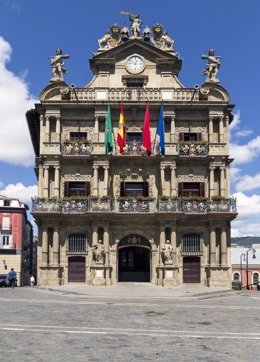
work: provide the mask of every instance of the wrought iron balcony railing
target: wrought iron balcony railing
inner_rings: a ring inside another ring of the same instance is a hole
[[[172,198],[162,199],[140,199],[138,198],[112,199],[104,197],[102,198],[93,198],[74,199],[58,199],[36,198],[32,199],[32,212],[35,214],[48,213],[71,214],[100,213],[171,213],[194,214],[223,213],[236,213],[236,200],[233,198],[218,200],[203,200],[181,199]]]
[[[93,151],[93,144],[90,142],[66,142],[61,145],[61,152],[63,156],[73,156],[75,155],[80,156],[91,155]]]
[[[179,143],[178,146],[178,150],[179,156],[192,157],[198,157],[207,156],[208,154],[208,145],[204,143]]]

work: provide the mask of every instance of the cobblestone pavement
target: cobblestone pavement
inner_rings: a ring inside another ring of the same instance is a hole
[[[28,361],[40,362],[73,361],[125,361],[201,361],[206,362],[259,361],[260,337],[260,293],[244,291],[240,292],[190,288],[162,288],[138,284],[102,288],[96,287],[86,288],[80,286],[51,288],[47,289],[25,287],[16,289],[0,288],[1,311],[0,330],[1,345],[0,360],[5,362]]]

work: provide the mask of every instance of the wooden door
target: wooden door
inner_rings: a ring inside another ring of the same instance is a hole
[[[198,257],[184,257],[183,260],[183,283],[200,283],[200,258]]]
[[[85,257],[84,257],[74,256],[76,257],[71,257],[69,258],[68,269],[68,282],[85,282]]]

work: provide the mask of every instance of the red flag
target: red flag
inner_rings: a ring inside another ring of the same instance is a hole
[[[121,155],[123,152],[123,150],[125,146],[125,125],[124,108],[122,103],[120,106],[120,112],[119,123],[118,132],[117,141],[118,147],[120,151]]]
[[[150,156],[152,152],[152,147],[150,129],[150,119],[149,106],[147,102],[146,108],[144,121],[143,132],[143,146],[146,150],[147,151],[147,155]]]

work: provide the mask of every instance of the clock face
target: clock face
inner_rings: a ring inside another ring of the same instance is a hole
[[[144,62],[142,58],[138,56],[132,56],[128,59],[127,63],[127,67],[128,71],[132,72],[133,73],[140,73],[144,68]]]

